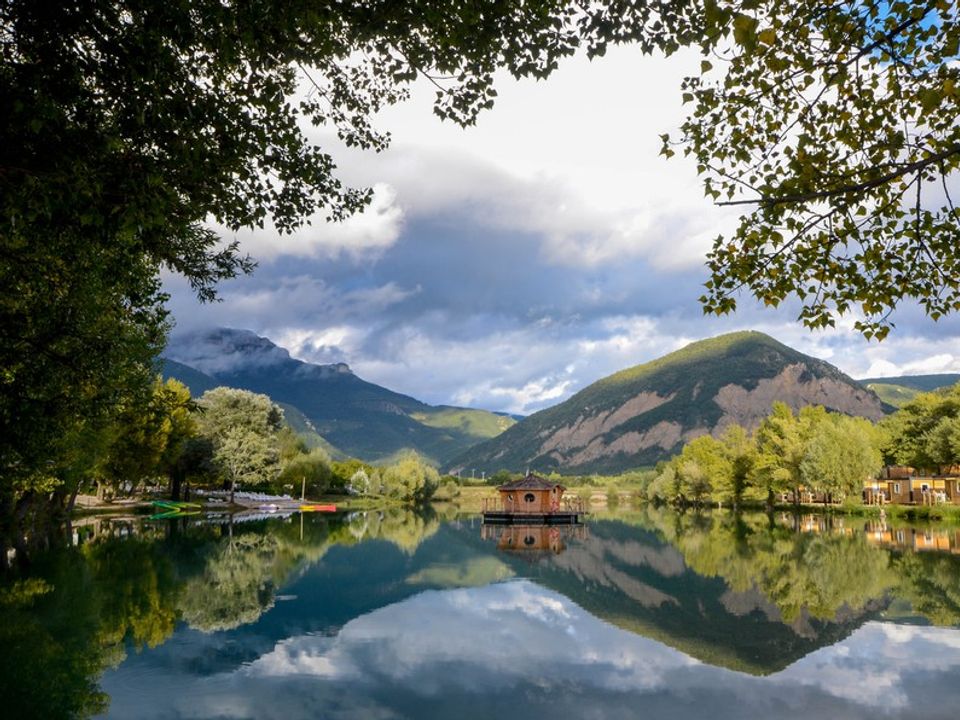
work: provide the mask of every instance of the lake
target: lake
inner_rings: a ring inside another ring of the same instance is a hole
[[[889,523],[860,518],[775,515],[683,514],[648,508],[596,513],[580,528],[490,528],[476,516],[434,511],[392,510],[268,519],[88,520],[72,529],[68,543],[41,554],[0,584],[0,691],[6,717],[237,718],[292,720],[300,718],[755,718],[953,718],[960,696],[960,528]]]

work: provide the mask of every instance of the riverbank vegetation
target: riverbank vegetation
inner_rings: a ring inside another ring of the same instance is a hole
[[[63,459],[27,476],[27,483],[11,498],[14,523],[7,525],[7,541],[22,549],[29,535],[39,536],[71,514],[79,494],[94,494],[103,501],[148,495],[183,499],[198,488],[254,491],[317,498],[330,495],[350,495],[382,502],[422,503],[438,494],[448,498],[456,493],[455,485],[444,484],[438,472],[413,452],[404,453],[382,468],[354,459],[332,460],[323,448],[312,447],[284,421],[284,411],[267,396],[233,388],[216,387],[194,400],[185,386],[175,380],[162,381],[159,376],[125,402],[120,413],[109,422],[85,424],[68,438],[71,450]]]
[[[689,441],[682,451],[650,472],[634,472],[640,495],[646,500],[679,504],[775,505],[784,495],[798,505],[817,497],[824,503],[847,503],[851,511],[859,506],[864,482],[877,476],[884,465],[908,466],[918,473],[934,474],[960,465],[960,385],[937,391],[918,394],[897,411],[877,423],[826,411],[823,407],[809,406],[795,413],[783,403],[776,403],[754,433],[732,424],[718,437],[702,436]],[[925,512],[928,517],[952,517],[952,508],[936,508]],[[611,479],[597,478],[597,484],[612,484]],[[919,509],[903,510],[919,518]]]

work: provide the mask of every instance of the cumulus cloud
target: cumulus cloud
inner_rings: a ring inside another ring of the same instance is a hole
[[[214,326],[245,328],[270,337],[299,358],[316,362],[348,362],[361,377],[436,404],[465,404],[526,414],[561,400],[606,374],[661,356],[695,339],[739,329],[759,329],[806,353],[828,360],[855,377],[960,370],[960,353],[955,348],[960,318],[931,323],[915,306],[903,305],[897,317],[900,326],[886,343],[867,343],[853,328],[854,314],[841,319],[835,329],[812,333],[797,323],[797,303],[764,310],[745,297],[735,317],[704,317],[697,302],[706,273],[701,262],[714,237],[729,228],[733,215],[706,202],[689,160],[659,158],[659,133],[675,129],[683,115],[678,92],[680,78],[698,66],[699,58],[681,53],[671,59],[645,58],[629,48],[619,48],[594,63],[575,57],[545,84],[502,79],[497,107],[467,131],[432,117],[430,88],[417,89],[411,102],[386,111],[380,124],[393,132],[394,146],[380,155],[341,148],[335,152],[345,181],[377,190],[372,210],[340,225],[316,224],[288,237],[267,229],[237,236],[262,263],[253,275],[222,283],[222,303],[198,307],[185,283],[170,275],[166,283],[179,332]],[[316,137],[327,148],[332,138]]]
[[[243,251],[250,254],[260,261],[270,261],[279,256],[289,256],[327,259],[346,256],[355,261],[368,260],[396,242],[402,229],[403,212],[396,202],[396,192],[387,184],[378,181],[372,185],[373,194],[372,201],[363,213],[356,214],[340,222],[327,222],[324,213],[317,213],[308,218],[306,225],[291,233],[282,233],[269,221],[261,228],[245,228],[235,232],[219,226],[213,226],[226,241],[238,240]]]

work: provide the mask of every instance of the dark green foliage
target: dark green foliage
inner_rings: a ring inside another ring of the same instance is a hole
[[[958,122],[960,21],[954,3],[920,0],[848,2],[844,0],[705,0],[684,5],[701,12],[701,72],[683,82],[683,98],[692,108],[676,144],[664,134],[663,154],[674,155],[677,145],[696,162],[706,194],[720,203],[746,207],[733,236],[718,237],[707,260],[711,275],[702,300],[705,310],[722,314],[736,309],[738,293],[745,290],[767,305],[776,306],[791,296],[803,302],[799,318],[810,327],[834,326],[837,316],[858,312],[854,325],[868,337],[884,338],[892,327],[891,314],[905,298],[915,298],[933,320],[960,309],[960,227],[950,188],[960,168],[960,126]]]

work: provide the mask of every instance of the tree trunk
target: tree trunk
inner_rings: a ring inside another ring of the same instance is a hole
[[[171,484],[170,489],[170,496],[172,500],[177,501],[181,499],[181,490],[183,478],[183,474],[179,469],[175,468],[170,475]]]

